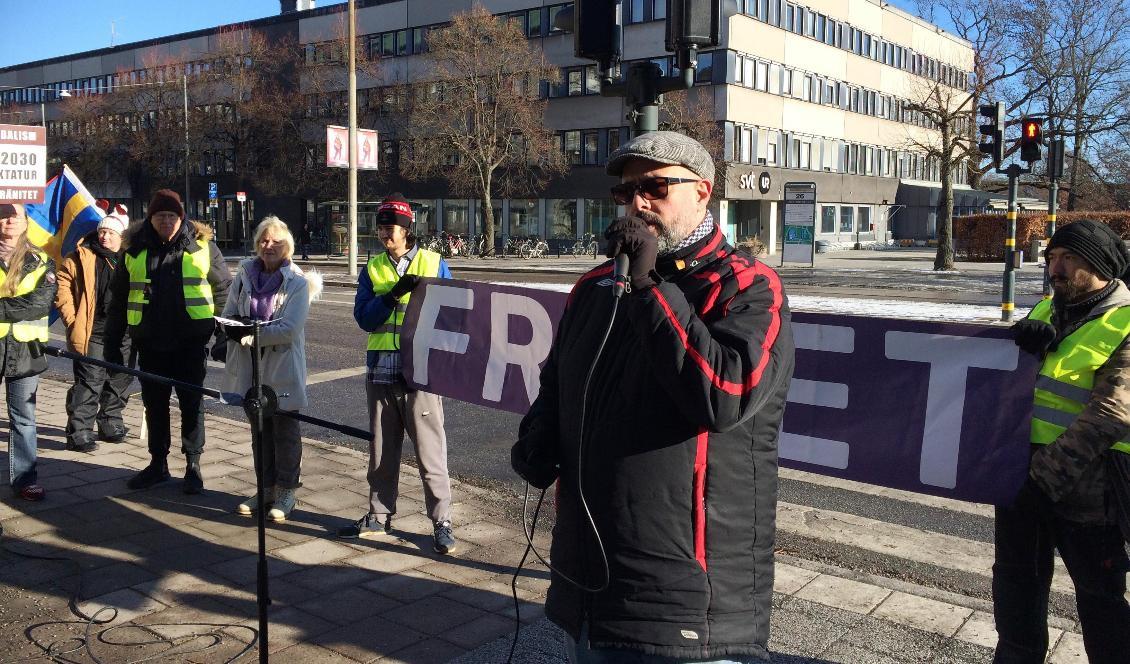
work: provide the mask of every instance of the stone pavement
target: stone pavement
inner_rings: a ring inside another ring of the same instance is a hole
[[[40,477],[49,494],[43,503],[18,502],[5,489],[0,506],[0,663],[46,658],[47,651],[75,662],[125,662],[153,656],[160,661],[220,663],[240,655],[240,661],[253,661],[257,610],[255,591],[257,541],[254,519],[233,514],[235,505],[255,490],[249,433],[245,422],[208,414],[204,472],[207,491],[198,497],[181,494],[178,479],[147,491],[128,491],[124,479],[148,462],[145,444],[134,437],[88,455],[63,450],[65,383],[43,380],[39,388]],[[457,553],[446,557],[433,554],[417,470],[402,466],[400,512],[391,537],[377,541],[335,539],[336,528],[360,516],[366,504],[364,455],[306,438],[298,507],[286,523],[267,525],[271,595],[269,649],[273,662],[503,662],[508,654],[515,624],[509,580],[526,544],[519,525],[499,507],[506,499],[465,483],[454,482]],[[985,662],[995,638],[990,609],[983,601],[779,555],[776,573],[772,645],[775,662],[817,663]],[[563,635],[544,618],[543,603],[548,581],[547,569],[533,562],[519,579],[519,613],[524,624],[515,662],[564,663]],[[1052,662],[1084,662],[1080,636],[1062,621],[1054,623]],[[136,432],[141,409],[135,398],[126,418]],[[174,478],[183,472],[183,457],[173,452]]]

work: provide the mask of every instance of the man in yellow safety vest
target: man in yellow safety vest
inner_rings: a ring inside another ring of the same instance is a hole
[[[141,370],[195,385],[202,385],[206,374],[207,342],[217,333],[214,314],[223,309],[231,281],[230,272],[206,225],[187,220],[179,194],[165,188],[155,193],[148,207],[146,221],[127,232],[124,268],[117,270],[111,287],[104,353],[107,360],[122,365],[121,339],[127,327]],[[127,481],[131,489],[145,489],[170,478],[167,459],[171,444],[169,403],[173,387],[141,380],[151,463]],[[199,465],[205,439],[202,394],[177,387],[176,391],[181,413],[181,445],[186,461],[183,489],[187,494],[198,494],[204,487]],[[226,348],[226,338],[220,338],[215,344]]]
[[[396,512],[401,454],[405,433],[413,439],[424,489],[425,506],[433,525],[433,550],[441,554],[452,553],[456,544],[451,525],[451,495],[442,402],[438,395],[409,388],[401,371],[400,332],[407,304],[421,277],[451,278],[450,270],[439,254],[420,247],[412,230],[414,215],[409,203],[401,194],[392,194],[383,201],[377,213],[378,232],[386,251],[373,256],[360,276],[355,300],[354,317],[360,327],[368,333],[366,391],[371,426],[370,455],[367,478],[370,491],[369,509],[362,519],[337,531],[344,538],[379,538],[391,532],[391,518]]]
[[[1073,581],[1086,652],[1092,664],[1126,662],[1130,654],[1130,608],[1125,597],[1128,560],[1120,527],[1130,518],[1126,505],[1119,506],[1118,494],[1125,496],[1130,456],[1130,291],[1122,280],[1129,276],[1130,256],[1123,240],[1106,224],[1085,220],[1062,226],[1051,238],[1045,255],[1054,296],[1037,304],[1026,319],[1014,325],[1016,343],[1042,360],[1035,387],[1030,439],[1032,451],[1027,481],[1012,506],[997,506],[993,576],[994,611],[998,636],[995,664],[1044,662],[1048,646],[1047,612],[1054,554],[1057,550]]]

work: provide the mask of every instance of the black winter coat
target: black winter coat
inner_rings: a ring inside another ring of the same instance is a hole
[[[211,238],[211,230],[205,225],[185,220],[177,234],[168,242],[162,242],[148,221],[138,225],[127,232],[125,254],[136,257],[143,249],[148,250],[147,259],[152,291],[139,326],[129,326],[128,331],[134,346],[143,351],[174,352],[194,347],[203,348],[217,329],[213,319],[190,319],[185,307],[182,274],[182,258],[185,251],[210,251],[210,269],[206,278],[211,286],[215,313],[223,311],[231,281],[231,274],[222,254]],[[107,310],[105,344],[107,348],[119,348],[127,327],[126,311],[129,291],[129,273],[124,264],[114,274]]]
[[[47,317],[54,302],[57,287],[56,267],[53,259],[46,258],[47,269],[36,284],[35,288],[31,293],[20,296],[0,298],[0,320],[9,323],[36,320]],[[39,374],[47,370],[48,364],[43,352],[43,344],[37,341],[21,342],[9,334],[0,343],[0,364],[3,376],[7,378],[21,378]],[[44,259],[34,253],[29,252],[25,257],[21,275],[26,275],[39,267]]]
[[[580,428],[583,384],[613,308],[609,263],[592,271],[575,284],[541,377],[541,392],[523,421],[515,452],[560,463],[556,522],[551,549],[553,566],[592,589],[604,583],[604,570],[596,540],[582,509],[578,478],[578,451],[583,439],[583,492],[607,555],[610,580],[602,592],[583,592],[554,572],[546,603],[547,616],[577,639],[583,622],[588,622],[590,646],[628,649],[677,658],[708,659],[738,655],[766,657],[773,583],[778,431],[795,360],[789,310],[780,280],[773,270],[727,244],[717,228],[711,235],[672,256],[659,258],[656,270],[664,280],[657,287],[626,294],[590,385],[583,433]]]

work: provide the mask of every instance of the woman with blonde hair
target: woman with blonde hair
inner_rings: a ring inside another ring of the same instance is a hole
[[[254,234],[256,257],[243,260],[233,281],[222,317],[260,321],[260,363],[263,384],[271,387],[278,396],[280,410],[296,411],[307,406],[304,328],[310,305],[322,292],[322,276],[315,272],[305,273],[290,261],[294,251],[294,239],[286,224],[277,217],[268,215],[257,227]],[[264,503],[271,505],[267,517],[274,521],[285,521],[296,503],[295,490],[300,486],[301,438],[298,420],[277,414],[266,419],[262,439]],[[225,400],[237,404],[252,386],[251,328],[229,326],[224,390]],[[253,514],[257,504],[255,495],[238,505],[237,512],[246,515]]]
[[[6,388],[7,411],[10,424],[9,441],[10,484],[17,496],[30,501],[41,501],[45,496],[44,489],[37,484],[37,434],[35,416],[36,393],[39,375],[48,368],[42,349],[48,340],[49,311],[57,292],[55,264],[47,255],[30,244],[27,235],[28,221],[24,207],[17,204],[0,204],[0,355],[3,359],[0,369]]]

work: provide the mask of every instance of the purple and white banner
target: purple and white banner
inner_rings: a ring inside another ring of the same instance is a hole
[[[945,323],[793,312],[793,330],[796,343],[796,371],[790,388],[779,447],[781,465],[867,483],[983,503],[1007,502],[1014,496],[1026,474],[1033,385],[1037,368],[1035,358],[1019,351],[1004,328],[962,323]],[[424,279],[409,303],[402,338],[404,373],[411,386],[472,403],[524,414],[538,393],[540,367],[548,355],[568,295],[554,291],[461,281]]]

